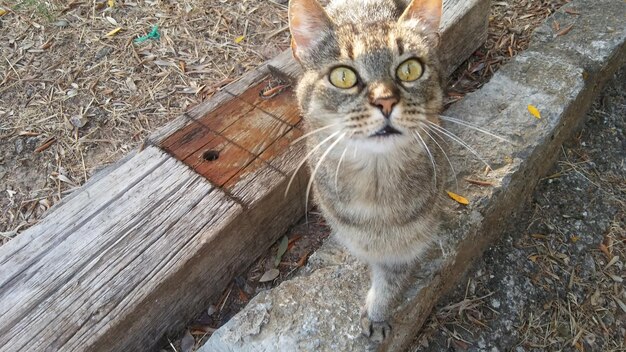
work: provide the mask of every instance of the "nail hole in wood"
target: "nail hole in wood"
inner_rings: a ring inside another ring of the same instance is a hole
[[[207,150],[202,154],[202,158],[207,161],[214,161],[218,159],[219,157],[219,151],[213,150]]]

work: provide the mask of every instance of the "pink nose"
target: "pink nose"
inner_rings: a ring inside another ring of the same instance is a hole
[[[394,97],[389,97],[385,98],[378,98],[373,101],[373,105],[377,106],[381,111],[386,118],[389,118],[394,106],[398,103],[398,99]]]

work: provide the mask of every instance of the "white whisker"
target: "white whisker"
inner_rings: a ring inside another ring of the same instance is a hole
[[[286,197],[293,181],[297,173],[302,166],[311,155],[324,144],[329,140],[341,133],[340,131],[337,131],[322,141],[309,151],[305,157],[303,158],[294,171],[288,183],[284,196]]]
[[[446,152],[442,147],[437,141],[435,137],[432,135],[424,128],[419,127],[421,130],[429,136],[441,151],[446,159],[450,167],[455,180],[456,188],[458,191],[458,181],[455,170]]]
[[[315,167],[312,172],[306,189],[305,198],[305,210],[308,206],[308,203],[310,191],[316,174],[324,159],[335,146],[345,137],[346,133],[345,132],[337,138],[327,149],[321,156]]]
[[[429,124],[425,126],[433,131],[437,131],[448,137],[454,141],[458,143],[469,151],[475,156],[490,169],[492,169],[488,162],[476,151],[472,148],[465,142],[459,137],[453,133],[438,125],[429,121],[428,122]]]
[[[432,165],[433,169],[433,180],[436,187],[437,184],[437,174],[436,167],[433,155],[431,153],[427,145],[419,133],[420,132],[415,131],[415,136],[417,137],[424,147],[428,155]]]
[[[309,136],[319,132],[327,129],[341,124],[342,123],[335,123],[337,124],[333,124],[322,127],[309,132],[299,137],[293,141],[292,140],[291,145],[293,145],[299,142]]]
[[[462,120],[452,117],[443,115],[439,115],[439,116],[442,120],[458,124],[469,128],[474,130],[485,134],[500,140],[511,144],[514,143],[510,140],[495,134],[491,132],[474,125]]]
[[[337,167],[335,174],[334,180],[335,184],[335,190],[337,195],[338,193],[338,176],[341,164],[346,153],[348,147],[347,144],[343,151],[338,162]]]

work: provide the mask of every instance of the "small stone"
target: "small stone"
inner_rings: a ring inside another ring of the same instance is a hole
[[[24,148],[24,143],[22,139],[16,139],[15,142],[15,153],[18,154],[22,153],[22,152]]]
[[[64,28],[68,26],[70,24],[65,20],[60,20],[55,22],[52,24],[60,28]]]
[[[491,306],[496,309],[500,308],[501,304],[499,300],[497,299],[492,299],[491,302]]]
[[[486,343],[483,338],[482,335],[481,337],[477,344],[479,348],[484,349],[487,347]]]
[[[85,126],[87,124],[88,120],[85,116],[75,115],[69,119],[69,120],[72,125],[77,128],[81,128]]]
[[[109,54],[113,51],[113,49],[109,47],[104,47],[100,49],[99,49],[95,55],[94,59],[96,60],[94,61],[98,61],[103,58]]]

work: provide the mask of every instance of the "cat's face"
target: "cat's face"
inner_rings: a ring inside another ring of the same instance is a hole
[[[442,104],[442,82],[439,64],[436,57],[437,32],[441,8],[441,1],[414,1],[406,8],[399,8],[396,1],[379,1],[377,5],[387,5],[386,12],[368,8],[337,7],[331,10],[328,15],[314,0],[292,0],[290,6],[290,23],[293,39],[292,43],[294,54],[306,71],[299,86],[298,96],[311,130],[326,127],[324,135],[336,132],[348,140],[372,147],[373,151],[382,151],[399,143],[417,143],[419,136],[425,137],[423,130],[427,120],[435,123]],[[358,15],[344,13],[351,10]],[[429,2],[430,8],[426,7],[423,2]]]

